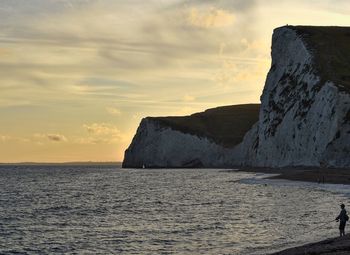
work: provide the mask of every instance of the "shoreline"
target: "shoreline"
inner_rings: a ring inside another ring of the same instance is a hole
[[[350,254],[350,234],[348,234],[344,237],[330,238],[319,242],[311,243],[300,246],[290,248],[274,253],[270,253],[270,255],[305,255],[309,254],[309,255],[313,254],[328,255],[341,255]]]
[[[266,178],[269,179],[282,179],[294,181],[300,181],[316,183],[329,184],[350,184],[350,168],[322,168],[302,167],[298,167],[290,168],[292,167],[282,168],[263,168],[249,167],[239,168],[238,171],[254,173],[276,174],[276,176]]]
[[[292,181],[298,181],[323,184],[337,184],[350,185],[350,169],[326,168],[299,167],[289,168],[258,168],[254,167],[246,168],[239,168],[239,170],[237,171],[253,173],[276,174],[272,176],[265,179],[282,179]],[[332,255],[341,255],[350,254],[350,234],[348,234],[344,237],[335,237],[326,239],[322,241],[315,242],[289,248],[269,254],[272,255],[305,255],[309,254]]]

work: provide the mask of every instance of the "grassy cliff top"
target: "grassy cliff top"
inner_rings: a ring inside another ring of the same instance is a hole
[[[148,119],[159,122],[161,125],[186,133],[202,137],[206,137],[226,147],[231,147],[241,142],[245,134],[252,126],[252,125],[258,121],[260,104],[246,104],[242,105],[225,106],[209,109],[203,112],[193,114],[189,116],[171,117],[148,117]]]
[[[320,76],[323,81],[331,80],[342,89],[350,92],[350,27],[320,26],[287,26],[296,31],[299,36],[303,39],[307,47],[314,55],[315,67]]]

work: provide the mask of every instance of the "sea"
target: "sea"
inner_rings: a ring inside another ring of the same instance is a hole
[[[216,254],[267,254],[290,247],[320,240],[338,235],[337,223],[333,221],[339,212],[339,203],[350,203],[349,185],[330,185],[265,179],[266,175],[261,174],[238,172],[232,169],[124,169],[113,166],[60,165],[40,166],[12,165],[0,167],[0,254]]]

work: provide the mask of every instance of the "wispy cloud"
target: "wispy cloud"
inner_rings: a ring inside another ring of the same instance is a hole
[[[39,139],[46,139],[53,142],[65,142],[69,140],[64,136],[64,135],[56,133],[57,134],[51,133],[47,134],[41,133],[37,133],[33,135],[34,138]]]
[[[52,141],[57,142],[62,142],[67,141],[67,139],[64,135],[58,134],[47,134],[47,138]]]
[[[112,124],[108,123],[93,123],[91,124],[84,124],[83,127],[88,133],[88,136],[83,136],[76,139],[78,143],[93,144],[100,144],[102,143],[107,144],[124,142],[126,138],[128,140],[130,135],[123,134],[118,127]]]
[[[92,145],[105,144],[109,144],[113,141],[111,139],[105,138],[88,137],[85,137],[81,138],[77,138],[75,141],[76,143],[86,145]]]
[[[114,107],[106,107],[106,111],[110,114],[112,115],[119,116],[121,115],[121,111],[118,109]]]
[[[145,102],[161,99],[160,89],[170,83],[174,84],[163,99],[168,100],[177,98],[177,93],[189,85],[197,86],[207,79],[207,91],[211,94],[211,88],[215,88],[213,74],[221,67],[222,57],[239,57],[243,60],[252,56],[251,51],[241,54],[243,45],[239,42],[240,38],[249,38],[249,34],[242,27],[240,12],[248,12],[254,1],[220,1],[215,3],[211,1],[195,1],[191,2],[171,1],[167,3],[134,1],[130,4],[118,1],[59,1],[31,6],[27,4],[20,6],[19,1],[15,0],[11,3],[4,4],[13,12],[20,13],[21,17],[15,20],[8,15],[12,25],[8,26],[0,40],[7,45],[5,49],[10,49],[13,56],[0,60],[0,72],[3,82],[0,86],[9,86],[12,90],[19,89],[34,103],[41,104],[47,97],[59,101],[63,98],[76,98],[80,100],[82,95],[98,100],[109,97],[121,98],[124,103],[141,105]],[[142,100],[129,97],[133,94],[143,94]],[[10,89],[3,97],[10,97]],[[168,9],[174,3],[177,7]],[[43,10],[44,15],[31,15],[38,14]],[[226,45],[224,50],[220,50],[222,45]],[[230,28],[225,30],[215,28]],[[203,28],[214,28],[208,30]]]
[[[183,100],[186,102],[190,102],[195,100],[196,98],[194,96],[187,94],[183,97]]]
[[[6,135],[0,135],[0,142],[7,143],[11,142],[26,143],[30,142],[30,139],[25,137],[18,136]]]
[[[93,123],[91,124],[84,124],[83,126],[89,133],[93,134],[102,135],[106,135],[119,136],[120,134],[120,130],[115,126],[111,124],[105,123]]]
[[[7,142],[5,141],[11,140],[11,137],[7,135],[0,135],[0,141],[3,142]]]
[[[196,8],[192,8],[189,12],[188,17],[187,19],[189,24],[196,27],[204,28],[208,28],[223,27],[228,26],[233,24],[235,20],[235,16],[231,13],[227,11],[220,9],[211,8],[208,10],[200,10]]]

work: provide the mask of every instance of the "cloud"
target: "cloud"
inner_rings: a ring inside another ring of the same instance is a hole
[[[226,88],[234,87],[239,84],[243,84],[249,82],[258,83],[267,71],[269,67],[270,62],[268,61],[256,63],[237,63],[234,61],[227,59],[223,61],[222,68],[218,71],[214,77],[214,79],[219,87]]]
[[[33,135],[34,138],[41,139],[47,139],[53,142],[65,142],[69,140],[65,137],[65,136],[61,134],[56,134],[58,133],[54,134],[52,133],[47,134],[41,133],[37,133]]]
[[[211,8],[208,10],[200,10],[196,8],[192,8],[189,12],[187,19],[188,23],[193,26],[203,28],[208,28],[223,27],[228,26],[233,24],[235,20],[235,18],[233,14],[227,11],[219,9]]]
[[[110,144],[112,140],[111,139],[103,138],[87,137],[83,138],[80,138],[76,139],[76,142],[80,144],[90,144],[94,145],[99,144]]]
[[[178,107],[175,109],[174,110],[171,114],[174,116],[184,116],[193,114],[193,113],[201,111],[203,109],[198,110],[197,108],[194,108],[190,106],[184,106],[182,107]]]
[[[106,107],[106,111],[110,114],[112,115],[119,116],[121,115],[121,111],[119,109],[112,107]]]
[[[183,98],[184,101],[186,102],[190,102],[195,100],[195,97],[188,94],[186,94]]]
[[[58,134],[48,134],[46,135],[49,140],[56,142],[62,142],[67,141],[67,139],[64,135]]]
[[[174,5],[177,6],[189,6],[187,5],[201,7],[206,7],[215,5],[221,7],[222,9],[229,10],[233,10],[241,12],[247,12],[253,8],[258,4],[259,0],[233,0],[235,1],[229,0],[214,0],[216,1],[210,0],[181,0],[183,1],[179,1]]]
[[[84,124],[83,126],[90,134],[99,135],[110,135],[114,137],[119,137],[121,133],[119,129],[115,126],[111,124],[105,123],[94,123],[92,124]]]
[[[12,139],[13,138],[7,135],[0,135],[0,140],[1,142],[5,142]]]
[[[91,124],[84,124],[83,127],[88,133],[90,135],[87,137],[76,137],[76,139],[75,139],[77,143],[86,144],[110,144],[114,143],[123,142],[127,139],[130,139],[129,134],[128,136],[123,134],[115,125],[108,123],[93,123]]]
[[[26,143],[30,142],[30,139],[23,137],[16,136],[4,135],[0,135],[0,142],[10,142],[8,141],[15,142]]]
[[[241,47],[239,37],[249,38],[249,33],[245,32],[247,27],[242,28],[239,12],[244,9],[245,1],[206,1],[206,5],[198,1],[188,2],[184,6],[179,0],[166,2],[152,1],[143,2],[135,0],[131,3],[116,1],[51,1],[39,4],[40,0],[35,0],[35,8],[26,3],[20,7],[20,0],[6,1],[13,11],[22,14],[6,26],[0,40],[11,49],[11,55],[0,60],[0,74],[2,78],[1,89],[5,86],[9,88],[7,92],[2,94],[2,98],[19,102],[30,100],[30,104],[40,105],[69,98],[72,103],[75,99],[82,104],[87,101],[81,99],[98,100],[114,99],[124,104],[141,106],[145,102],[156,102],[152,105],[157,106],[157,102],[174,99],[185,88],[206,82],[208,93],[213,83],[211,79],[212,73],[221,66],[220,44],[228,45],[221,54],[229,57],[239,53],[241,58],[248,57],[240,55]],[[138,100],[129,95],[143,95]],[[180,4],[175,8],[167,8],[174,3]],[[205,28],[230,28],[225,30],[219,29],[198,29]],[[165,86],[168,92],[163,95],[162,91]],[[116,116],[119,113],[108,111]],[[42,15],[32,15],[40,13],[42,9]]]
[[[0,56],[3,57],[10,56],[11,54],[11,50],[6,48],[0,48]]]

